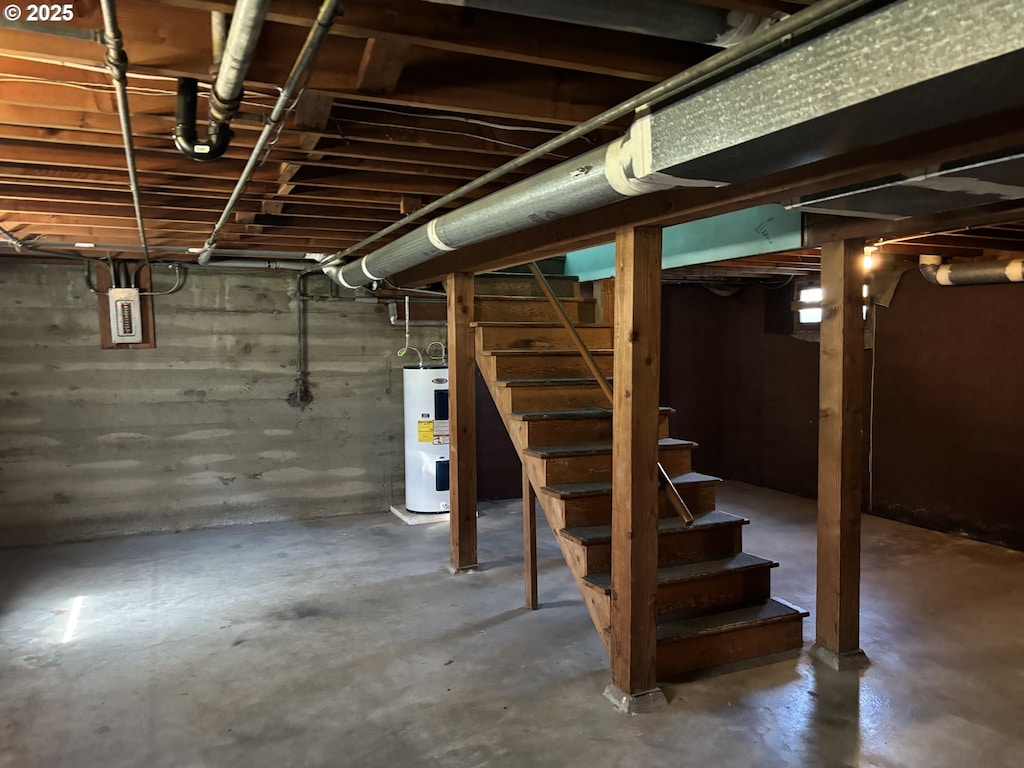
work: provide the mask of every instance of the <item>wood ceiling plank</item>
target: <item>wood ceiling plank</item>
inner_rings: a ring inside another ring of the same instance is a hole
[[[389,93],[394,91],[404,68],[407,55],[413,44],[405,40],[381,37],[373,37],[366,40],[363,55],[356,75],[356,89],[363,92]]]
[[[694,0],[702,5],[749,13],[769,17],[776,13],[795,14],[815,1],[813,0]]]
[[[706,57],[716,49],[704,45],[652,38],[635,34],[522,17],[477,9],[467,13],[464,9],[407,0],[346,0],[343,11],[332,27],[332,34],[360,38],[385,37],[424,47],[628,79],[651,83],[659,82]],[[301,0],[280,0],[274,3],[268,18],[277,22],[309,27],[316,12],[315,5]],[[162,0],[160,4],[229,12],[234,4],[229,0]]]

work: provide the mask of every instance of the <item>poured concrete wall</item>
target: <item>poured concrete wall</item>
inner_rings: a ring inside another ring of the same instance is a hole
[[[334,302],[309,304],[309,356],[314,403],[304,410],[286,404],[294,383],[296,319],[294,277],[278,273],[191,271],[183,291],[156,299],[156,350],[100,350],[97,301],[86,289],[80,268],[4,264],[0,278],[0,546],[252,522],[382,511],[404,499],[401,360],[393,355],[403,342],[402,332],[390,326],[384,306]],[[414,344],[443,337],[443,329],[415,329]]]

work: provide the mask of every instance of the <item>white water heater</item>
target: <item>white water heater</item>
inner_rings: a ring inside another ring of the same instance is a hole
[[[403,370],[405,422],[405,456],[406,508],[408,512],[433,514],[449,512],[450,507],[449,478],[449,390],[447,367],[426,367],[408,366]]]

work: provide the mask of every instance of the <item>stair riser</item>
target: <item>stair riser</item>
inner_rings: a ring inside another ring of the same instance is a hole
[[[658,680],[670,681],[699,670],[755,658],[766,655],[798,650],[803,646],[802,619],[795,617],[771,623],[738,628],[730,631],[675,640],[658,644],[656,667]]]
[[[588,385],[520,386],[500,388],[499,394],[502,412],[527,412],[553,410],[564,410],[591,407],[604,407],[608,401],[596,384]]]
[[[742,523],[738,522],[736,524],[703,529],[699,528],[663,533],[658,537],[658,566],[676,562],[707,560],[722,558],[737,554],[742,550]],[[581,545],[585,551],[584,559],[586,570],[585,574],[611,572],[611,542],[605,542]]]
[[[523,445],[534,447],[579,443],[587,443],[610,442],[613,436],[612,420],[605,418],[593,419],[554,419],[516,422],[513,428],[517,429]],[[659,419],[659,439],[669,437],[668,414],[663,414]]]
[[[575,499],[568,499],[563,502],[564,527],[611,524],[611,497],[609,493],[604,495],[583,497]],[[680,494],[692,513],[697,514],[715,509],[715,483],[700,486],[680,487]],[[669,517],[677,515],[662,491],[659,495],[659,517]]]
[[[513,357],[495,357],[481,356],[481,367],[486,369],[492,379],[570,378],[579,377],[593,377],[592,373],[579,354],[569,355],[545,356],[539,351],[536,356],[531,354]],[[599,369],[605,376],[612,376],[614,358],[610,355],[599,355],[594,357]]]
[[[568,333],[562,327],[544,327],[540,328],[505,326],[480,326],[476,330],[480,348],[486,350],[513,349],[575,349],[574,344]],[[608,349],[613,347],[613,329],[606,327],[590,327],[582,326],[577,329],[588,349]]]
[[[728,571],[684,582],[659,585],[657,592],[656,611],[658,615],[693,609],[722,609],[762,602],[770,597],[770,566],[766,565],[735,572]]]
[[[559,316],[546,298],[515,300],[497,298],[477,297],[475,301],[474,320],[480,322],[544,322],[551,323],[560,322]],[[574,300],[562,302],[562,307],[573,323],[586,322],[593,322],[594,310],[592,300]]]
[[[608,481],[611,477],[613,463],[611,453],[595,455],[544,459],[544,485],[553,485],[566,483]],[[691,449],[689,445],[671,448],[662,448],[659,453],[659,459],[670,475],[682,474],[691,471]]]
[[[543,298],[544,294],[536,280],[532,275],[506,275],[487,276],[479,275],[475,280],[474,290],[477,296],[526,296]],[[555,275],[545,275],[554,295],[560,298],[579,298],[579,283],[575,277],[566,277]]]

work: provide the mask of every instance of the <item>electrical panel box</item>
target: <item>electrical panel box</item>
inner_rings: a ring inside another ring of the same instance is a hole
[[[140,296],[139,290],[135,288],[111,288],[107,296],[109,305],[111,338],[114,343],[142,343],[142,318]]]

